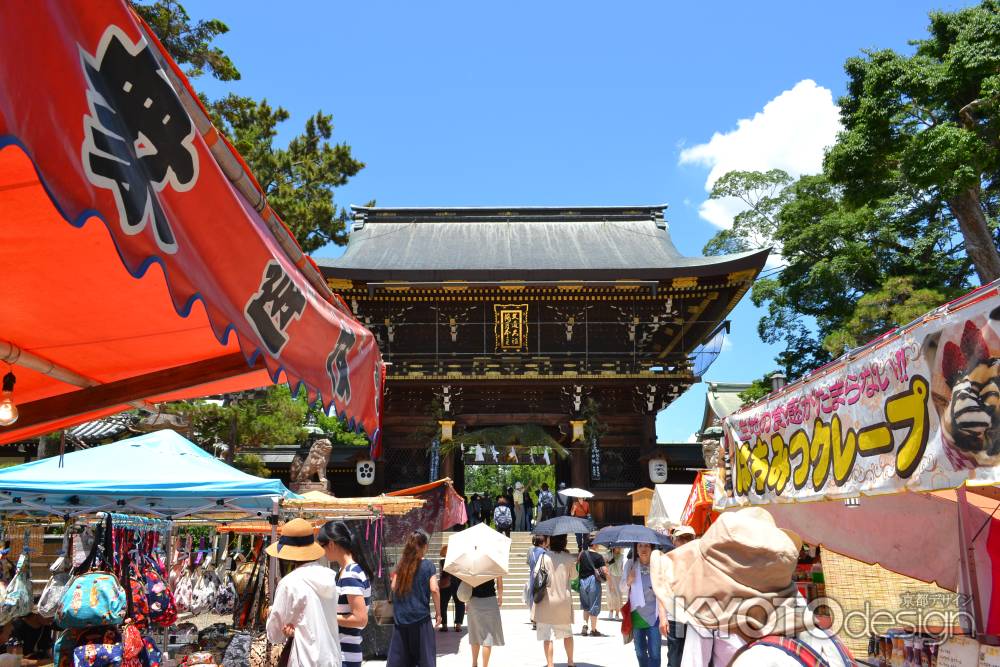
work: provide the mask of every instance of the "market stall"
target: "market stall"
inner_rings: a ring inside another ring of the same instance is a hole
[[[680,523],[692,527],[699,536],[703,534],[719,514],[713,507],[716,483],[716,471],[699,471],[680,515]]]
[[[995,409],[996,360],[1000,353],[1000,295],[995,282],[874,341],[725,420],[726,442],[715,497],[716,510],[756,503],[768,506],[779,525],[797,531],[804,540],[850,558],[967,595],[953,623],[936,624],[948,633],[957,626],[984,639],[1000,633],[1000,594],[996,594],[1000,564],[1000,525],[994,517],[1000,506],[995,485],[1000,483],[1000,411]],[[909,610],[912,618],[920,618],[921,605]],[[916,621],[909,629],[928,630]],[[906,604],[886,611],[896,615]]]
[[[85,0],[7,5],[0,12],[0,217],[4,299],[0,320],[0,362],[6,364],[0,401],[0,444],[22,440],[136,406],[146,408],[160,401],[230,392],[280,382],[300,387],[371,438],[377,450],[383,367],[373,335],[353,317],[272,210],[241,157],[213,125],[183,73],[125,0],[95,4]]]
[[[682,522],[683,509],[691,491],[691,486],[687,484],[657,484],[651,490],[648,510],[644,513],[645,519],[645,525],[666,534],[672,528]]]
[[[30,569],[30,550],[24,549],[18,561],[19,570],[0,602],[1,610],[13,596],[21,604],[13,617],[0,616],[0,624],[31,613],[63,629],[59,651],[87,651],[112,636],[111,645],[126,644],[133,627],[140,631],[143,650],[155,651],[175,645],[167,636],[178,633],[177,619],[211,610],[227,614],[234,604],[226,547],[209,540],[210,528],[195,539],[189,528],[214,526],[217,521],[272,516],[283,498],[295,497],[280,481],[254,477],[225,464],[171,430],[164,430],[106,445],[0,470],[0,509],[6,525],[34,525],[42,521],[61,522],[63,551],[38,602],[33,608],[30,584],[23,602],[18,596],[17,581]],[[94,591],[79,601],[72,597],[83,588]]]

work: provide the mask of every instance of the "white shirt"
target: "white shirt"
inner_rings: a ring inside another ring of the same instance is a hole
[[[309,563],[298,568],[282,578],[277,587],[266,627],[268,638],[273,644],[283,644],[286,638],[282,629],[286,624],[295,626],[294,643],[288,663],[289,667],[339,667],[342,661],[337,620],[338,592],[335,572],[320,563]]]

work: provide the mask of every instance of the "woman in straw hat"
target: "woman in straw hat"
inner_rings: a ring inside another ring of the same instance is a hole
[[[292,642],[287,667],[341,667],[341,655],[337,619],[337,587],[335,574],[329,567],[316,561],[324,556],[324,549],[316,542],[313,524],[303,519],[296,518],[284,524],[278,541],[267,548],[267,554],[295,565],[295,569],[281,579],[277,587],[266,626],[269,641],[275,644]]]
[[[393,597],[394,626],[387,657],[387,667],[434,667],[436,663],[436,640],[430,613],[430,600],[433,596],[437,625],[442,624],[440,593],[434,563],[425,559],[429,540],[427,533],[417,529],[408,537],[399,561],[391,576],[391,589]]]
[[[676,620],[687,623],[687,633],[681,667],[793,667],[805,665],[821,665],[825,667],[847,667],[855,664],[849,652],[839,640],[816,627],[792,580],[802,542],[794,533],[777,528],[771,515],[764,508],[752,507],[723,513],[701,538],[665,554],[654,552],[651,559],[651,572],[656,595]]]

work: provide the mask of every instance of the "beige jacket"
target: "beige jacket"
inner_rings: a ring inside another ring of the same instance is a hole
[[[543,623],[553,625],[571,625],[574,621],[572,593],[570,586],[570,580],[576,577],[576,560],[573,555],[565,552],[557,553],[546,551],[538,560],[535,568],[545,567],[548,571],[548,584],[546,596],[538,603],[534,604],[534,619],[536,623]]]

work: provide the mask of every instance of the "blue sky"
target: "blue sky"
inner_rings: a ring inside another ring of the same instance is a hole
[[[929,9],[953,9],[973,3],[936,0],[843,0],[834,4],[793,1],[748,3],[442,2],[292,2],[269,5],[266,12],[236,0],[188,0],[183,3],[193,18],[221,18],[232,30],[217,41],[242,71],[242,81],[224,84],[202,77],[194,85],[214,98],[230,91],[268,99],[292,112],[279,141],[299,131],[306,117],[318,109],[334,114],[336,140],[346,141],[368,166],[336,195],[340,206],[376,199],[383,206],[669,204],[667,215],[675,245],[685,254],[695,255],[736,209],[726,203],[703,206],[708,182],[728,170],[780,167],[797,174],[816,170],[837,128],[835,100],[844,90],[843,60],[867,48],[907,49],[907,41],[924,36]],[[746,298],[732,313],[732,336],[705,380],[748,381],[774,368],[774,350],[760,342],[755,329],[760,313]],[[658,417],[659,441],[684,441],[700,426],[705,386],[696,385]],[[341,250],[330,246],[317,256],[336,256]]]

